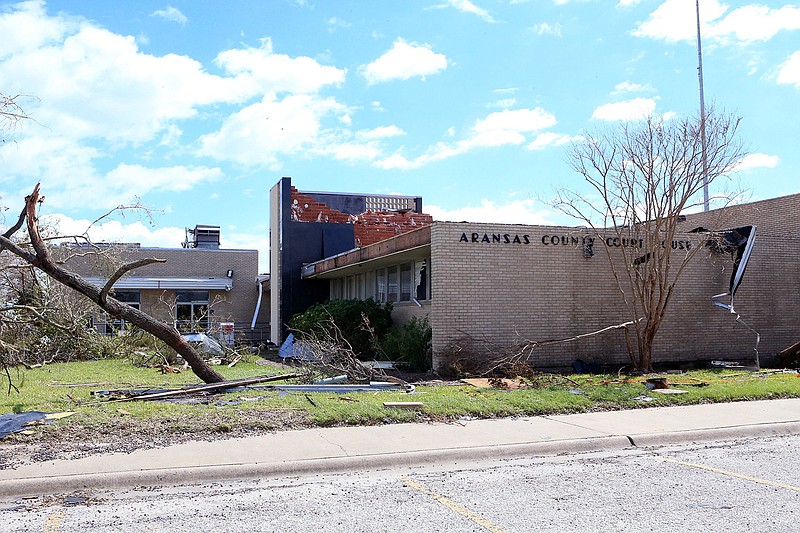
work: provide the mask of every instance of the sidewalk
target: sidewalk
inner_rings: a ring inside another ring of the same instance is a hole
[[[306,429],[252,437],[205,442],[191,442],[158,449],[141,450],[128,454],[108,454],[73,460],[61,460],[28,465],[0,472],[0,497],[29,494],[65,492],[87,488],[115,488],[132,486],[207,482],[225,479],[273,477],[430,465],[459,462],[610,450],[737,438],[792,434],[800,434],[800,399],[772,400],[509,419],[479,420],[450,424],[403,424],[380,426]]]

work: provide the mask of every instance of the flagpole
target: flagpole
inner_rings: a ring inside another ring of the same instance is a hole
[[[698,74],[699,86],[700,108],[700,120],[701,138],[703,185],[703,211],[709,211],[709,194],[707,168],[706,125],[706,121],[704,97],[701,38],[699,0],[696,0],[697,43],[698,59]]]

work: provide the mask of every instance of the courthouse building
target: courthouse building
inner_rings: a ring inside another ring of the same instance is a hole
[[[616,247],[634,245],[615,238],[612,232],[600,243],[585,228],[434,221],[421,216],[411,225],[409,215],[416,212],[409,201],[399,212],[407,223],[398,224],[387,217],[381,222],[393,235],[372,243],[354,241],[360,214],[350,214],[336,219],[332,216],[336,210],[320,201],[313,205],[284,178],[272,191],[271,244],[273,343],[283,339],[282,324],[303,306],[294,306],[288,314],[280,307],[301,292],[311,300],[370,297],[382,302],[392,302],[394,323],[401,323],[413,316],[429,318],[433,335],[434,368],[443,368],[461,355],[452,348],[472,342],[507,346],[520,339],[539,341],[579,336],[630,320],[626,313],[603,246]],[[685,364],[716,360],[752,361],[758,351],[762,365],[777,361],[777,353],[800,340],[800,313],[795,309],[800,293],[800,194],[701,213],[686,215],[672,247],[679,262],[683,252],[699,241],[696,229],[715,231],[735,227],[757,227],[757,238],[750,241],[748,268],[736,292],[735,313],[713,304],[712,296],[729,291],[732,272],[737,269],[731,251],[706,247],[695,255],[680,279],[655,343],[654,362]],[[600,365],[623,365],[629,362],[623,331],[613,330],[603,334],[563,344],[543,346],[535,350],[529,363],[538,368],[569,368],[576,359]],[[320,235],[318,240],[292,240],[288,227],[303,227]],[[284,262],[289,249],[303,260],[288,265]],[[279,290],[274,281],[278,271],[284,277]]]

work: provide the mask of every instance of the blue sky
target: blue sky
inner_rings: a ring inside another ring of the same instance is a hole
[[[221,225],[224,247],[259,248],[264,272],[268,267],[268,190],[283,176],[291,176],[298,189],[422,195],[425,210],[437,219],[541,224],[575,224],[546,206],[556,187],[581,188],[581,179],[566,165],[566,149],[585,132],[601,130],[647,113],[674,118],[698,112],[695,0],[458,0],[350,1],[272,0],[232,1],[106,1],[69,1],[0,3],[0,92],[16,96],[33,118],[0,145],[0,202],[17,214],[23,198],[39,180],[46,198],[43,209],[64,233],[76,233],[113,207],[138,201],[154,211],[152,220],[132,213],[94,226],[92,238],[173,247],[184,239],[184,228],[200,224]],[[800,192],[800,3],[700,0],[706,102],[743,117],[741,133],[750,153],[735,176],[754,200]]]

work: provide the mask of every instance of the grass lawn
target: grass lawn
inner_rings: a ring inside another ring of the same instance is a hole
[[[380,424],[384,423],[539,415],[747,400],[800,397],[800,375],[796,372],[691,371],[687,373],[665,375],[671,387],[688,391],[683,394],[663,395],[647,389],[644,377],[600,375],[541,376],[532,387],[517,389],[478,388],[464,383],[420,386],[411,394],[401,392],[303,393],[258,389],[196,397],[197,404],[154,401],[105,402],[91,395],[96,390],[176,387],[200,383],[189,370],[178,374],[161,374],[157,369],[136,367],[125,359],[52,364],[39,368],[10,373],[19,390],[6,394],[6,381],[0,394],[0,413],[31,411],[59,412],[75,411],[76,415],[53,422],[52,428],[75,426],[112,433],[115,425],[158,427],[160,432],[235,433],[293,427]],[[243,361],[233,368],[219,367],[226,380],[288,372],[284,369]],[[424,403],[419,409],[386,408],[382,403],[388,401],[411,401]],[[279,422],[277,415],[283,413],[294,422],[289,424]]]

